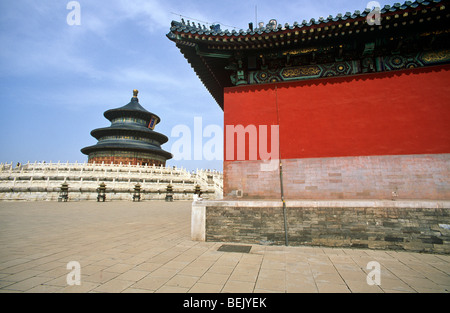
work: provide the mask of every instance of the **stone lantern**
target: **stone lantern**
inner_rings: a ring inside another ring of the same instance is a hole
[[[134,201],[138,201],[138,203],[141,199],[141,185],[138,183],[137,183],[134,188],[133,201],[134,203]]]
[[[106,184],[103,182],[102,182],[97,189],[98,196],[97,197],[97,202],[100,202],[101,199],[104,203],[106,199]]]
[[[69,188],[67,183],[65,182],[61,185],[58,200],[58,202],[64,201],[65,202],[69,201],[68,200],[68,190]]]
[[[165,201],[168,202],[173,202],[173,189],[172,185],[169,184],[166,189],[166,194]]]

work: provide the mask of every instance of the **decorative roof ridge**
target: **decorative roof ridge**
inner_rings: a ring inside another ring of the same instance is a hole
[[[170,33],[166,35],[170,39],[175,39],[174,32],[180,32],[211,36],[234,36],[261,35],[264,33],[274,33],[282,31],[297,29],[304,27],[310,27],[314,25],[319,25],[334,22],[352,20],[360,18],[365,18],[372,10],[366,7],[363,11],[355,10],[352,14],[351,12],[339,13],[334,17],[330,14],[327,18],[319,17],[318,20],[312,17],[309,21],[303,20],[301,24],[295,21],[291,27],[287,22],[283,27],[281,23],[276,26],[267,24],[266,26],[256,28],[252,30],[250,29],[245,30],[241,29],[239,31],[233,30],[231,32],[227,29],[222,31],[217,25],[211,25],[209,31],[205,25],[203,25],[192,23],[188,20],[186,24],[183,18],[181,22],[173,20],[171,23]],[[402,4],[397,2],[391,5],[385,5],[380,9],[380,13],[382,14],[405,10],[409,8],[415,9],[420,6],[427,6],[431,4],[446,2],[442,0],[416,0],[414,1],[406,1]]]

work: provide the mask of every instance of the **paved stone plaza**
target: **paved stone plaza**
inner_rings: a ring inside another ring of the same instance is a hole
[[[310,247],[295,247],[252,245],[250,253],[241,253],[217,251],[224,243],[190,241],[190,220],[191,202],[184,201],[168,203],[160,201],[99,203],[86,201],[62,203],[54,202],[0,202],[0,292],[70,292],[159,292],[204,293],[235,292],[239,293],[280,292],[295,293],[299,292],[324,293],[372,292],[377,293],[405,292],[409,293],[450,292],[450,255],[445,255],[351,249]],[[71,270],[66,268],[70,261],[80,262],[81,270],[81,285],[69,286],[66,279]],[[373,270],[367,268],[367,264],[374,260],[381,265],[381,284],[370,286],[367,282],[367,274]]]

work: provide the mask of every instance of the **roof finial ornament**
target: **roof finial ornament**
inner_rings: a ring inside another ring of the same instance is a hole
[[[133,102],[139,102],[139,100],[137,96],[138,96],[138,92],[140,92],[136,89],[134,89],[133,92],[133,96],[131,100]]]

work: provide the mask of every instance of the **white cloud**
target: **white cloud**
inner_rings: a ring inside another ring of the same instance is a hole
[[[167,29],[170,24],[170,10],[164,6],[166,2],[162,1],[150,0],[121,0],[116,3],[117,14],[118,12],[120,14],[121,18],[125,18],[129,20],[133,20],[145,26],[147,30],[152,31],[163,28]]]

